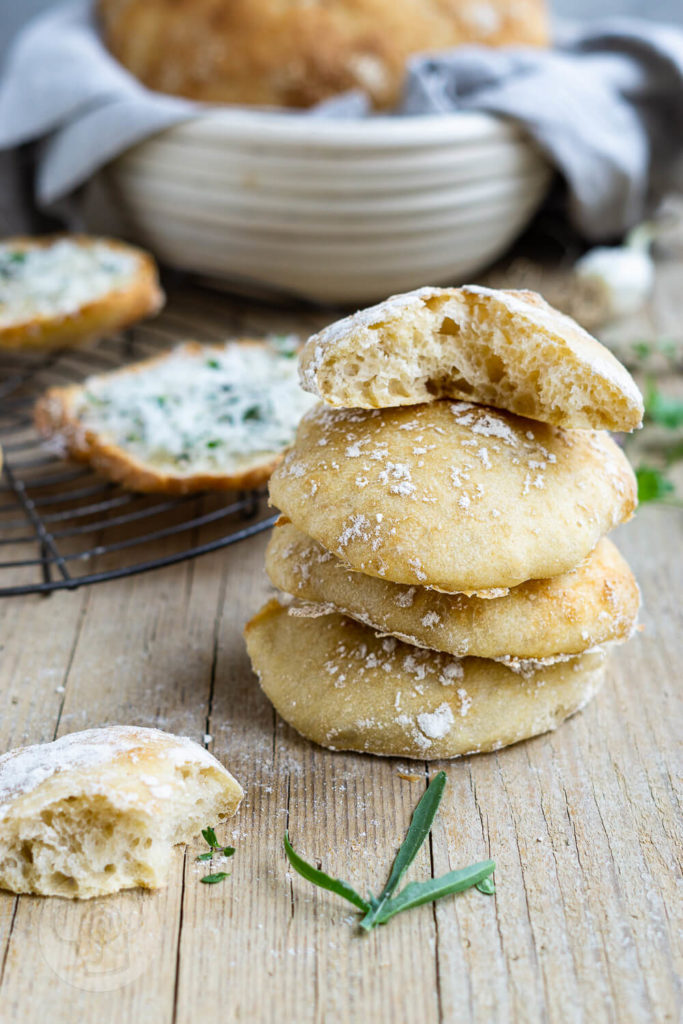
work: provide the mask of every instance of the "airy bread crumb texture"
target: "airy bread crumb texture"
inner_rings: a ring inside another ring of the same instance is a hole
[[[565,427],[632,430],[642,423],[643,399],[628,372],[606,348],[571,319],[551,307],[536,293],[467,286],[460,288],[424,288],[390,298],[331,325],[308,340],[301,357],[301,384],[331,405],[341,407],[381,408],[422,403],[445,397],[485,404],[536,420]]]
[[[166,883],[174,844],[188,842],[202,828],[234,814],[242,798],[243,790],[227,770],[209,753],[193,741],[151,729],[113,726],[67,735],[52,743],[19,748],[0,757],[0,887],[16,892],[79,898],[90,898],[137,886],[156,888]]]

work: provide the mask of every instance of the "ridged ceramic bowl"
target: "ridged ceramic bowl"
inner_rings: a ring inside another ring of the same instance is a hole
[[[327,120],[299,114],[224,108],[171,128],[131,149],[97,176],[87,201],[91,229],[108,229],[107,212],[116,211],[118,232],[151,249],[165,263],[215,279],[331,303],[365,303],[415,286],[466,280],[500,255],[523,229],[545,195],[551,172],[545,160],[516,127],[493,117],[467,113],[413,117],[380,117],[363,120]]]

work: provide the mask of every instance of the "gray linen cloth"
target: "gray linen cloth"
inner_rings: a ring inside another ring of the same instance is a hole
[[[683,31],[672,27],[623,18],[593,24],[582,31],[563,31],[553,50],[466,47],[415,57],[409,63],[402,100],[394,116],[467,110],[488,112],[517,122],[534,140],[567,182],[569,219],[589,241],[613,239],[644,218],[662,193],[680,188],[683,180]],[[18,35],[10,51],[0,83],[0,152],[0,230],[17,230],[25,220],[21,207],[21,186],[26,177],[26,163],[17,171],[17,157],[27,155],[16,147],[35,142],[29,159],[35,166],[34,194],[30,199],[40,211],[74,211],[74,204],[64,204],[97,169],[137,142],[206,108],[200,104],[147,90],[110,56],[99,39],[90,0],[77,0],[39,16]],[[372,117],[364,96],[352,92],[325,103],[300,117]]]

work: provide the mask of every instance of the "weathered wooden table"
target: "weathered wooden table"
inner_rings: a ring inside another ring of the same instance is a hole
[[[557,732],[505,750],[436,766],[328,752],[301,739],[277,718],[250,671],[240,631],[270,590],[263,569],[264,535],[210,556],[138,577],[51,595],[10,598],[0,603],[0,750],[107,723],[139,723],[203,739],[245,786],[247,799],[223,836],[237,848],[228,881],[212,887],[198,883],[204,869],[193,860],[202,844],[176,853],[169,887],[157,893],[135,891],[86,903],[0,894],[0,1021],[4,1024],[49,1020],[53,1024],[124,1022],[387,1022],[674,1022],[682,1007],[675,987],[681,949],[677,928],[677,741],[682,727],[675,703],[681,679],[683,513],[675,508],[648,506],[616,538],[640,579],[644,601],[642,633],[614,654],[607,684],[594,702]],[[298,850],[363,890],[380,888],[428,776],[441,766],[447,770],[448,788],[431,837],[409,875],[421,878],[492,856],[498,863],[495,898],[472,891],[405,914],[367,936],[360,936],[348,905],[288,872],[281,839],[287,824]],[[683,265],[672,258],[661,267],[658,296],[640,322],[627,325],[633,336],[682,335],[677,312],[683,285]],[[223,317],[226,333],[312,327],[325,317],[282,315],[213,296],[206,302]],[[180,335],[190,333],[174,299],[165,318]]]

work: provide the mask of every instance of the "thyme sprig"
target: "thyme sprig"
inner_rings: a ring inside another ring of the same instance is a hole
[[[203,862],[210,860],[217,855],[228,857],[234,856],[235,848],[231,846],[220,847],[214,830],[211,826],[201,830],[201,833],[210,850],[201,854],[196,857],[196,861]],[[216,884],[228,877],[230,873],[222,872],[223,871],[201,877],[200,881],[205,884]]]

